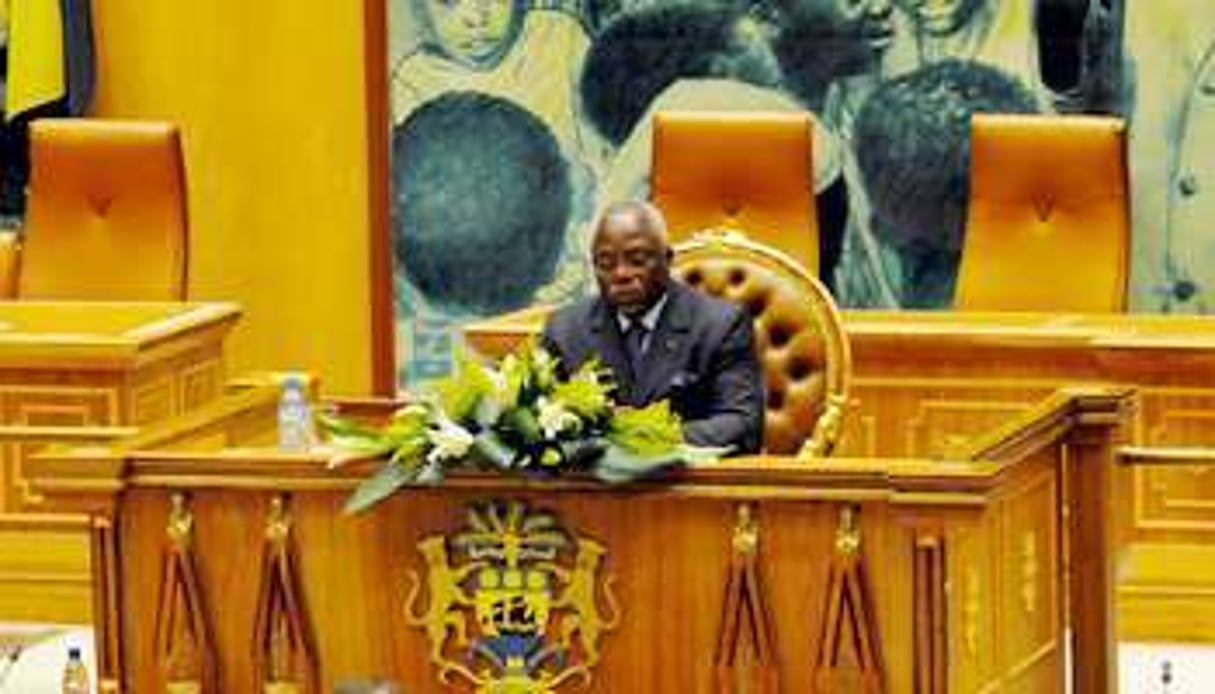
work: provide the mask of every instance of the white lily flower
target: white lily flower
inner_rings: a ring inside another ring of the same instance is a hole
[[[474,441],[473,435],[462,426],[444,417],[440,417],[436,420],[436,425],[428,430],[427,437],[432,446],[426,457],[427,463],[436,463],[444,460],[461,458],[467,454]]]
[[[580,421],[576,414],[570,411],[560,402],[541,397],[537,402],[538,411],[537,418],[546,439],[554,439],[562,432],[576,428],[580,425]]]

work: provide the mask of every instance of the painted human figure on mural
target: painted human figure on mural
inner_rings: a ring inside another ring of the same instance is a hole
[[[910,308],[934,308],[950,305],[963,242],[969,187],[970,117],[974,112],[1031,113],[1036,109],[1034,96],[1019,80],[990,65],[960,60],[942,60],[891,80],[880,86],[862,110],[857,123],[857,159],[872,205],[869,227],[891,257],[889,271],[899,292],[898,305]]]
[[[600,191],[602,201],[648,198],[653,116],[660,111],[804,111],[806,106],[784,88],[784,75],[771,45],[773,26],[755,15],[722,6],[682,4],[649,6],[620,13],[597,38],[588,57],[582,80],[582,97],[588,119],[616,149]],[[806,183],[818,196],[820,216],[820,260],[828,277],[836,264],[848,199],[840,174],[837,145],[831,129],[821,122],[814,123],[813,180]]]
[[[392,114],[396,123],[405,119],[413,109],[440,94],[455,91],[471,91],[508,99],[539,116],[566,148],[583,156],[602,153],[586,137],[577,106],[577,83],[590,39],[579,15],[557,7],[538,9],[523,0],[414,0],[415,16],[420,18],[419,40],[415,49],[398,60],[391,69]]]
[[[1096,87],[1110,76],[1097,73],[1108,67],[1105,57],[1117,50],[1113,37],[1114,10],[1107,5],[1115,0],[898,0],[898,38],[887,55],[885,70],[891,76],[946,59],[980,62],[997,68],[1021,80],[1026,87],[1034,91],[1042,109],[1066,112],[1092,110],[1096,105]]]
[[[463,127],[508,137],[468,152],[462,163],[445,165],[434,160],[421,168],[394,150],[394,245],[400,253],[396,276],[399,363],[406,364],[405,372],[423,378],[443,373],[452,363],[453,334],[460,321],[536,302],[555,303],[582,295],[591,282],[583,251],[594,208],[594,192],[607,149],[584,123],[577,100],[577,81],[590,41],[577,6],[516,0],[410,0],[398,4],[396,31],[393,35],[398,45],[390,72],[390,100],[395,142],[405,142],[404,128],[416,133],[420,124],[410,120],[428,106],[455,94],[468,98],[445,99],[443,108],[427,115],[425,125],[454,147],[464,147],[462,136],[448,131],[457,120]],[[496,248],[501,238],[513,238],[510,225],[538,213],[545,218],[534,230],[548,235],[536,240],[529,273],[521,284],[501,273],[483,278],[477,288],[458,288],[468,273],[450,270],[468,258],[468,248]],[[548,202],[547,212],[537,213],[533,202],[503,199],[522,191],[528,181],[544,187],[531,200]],[[533,182],[533,172],[519,170],[540,155],[557,177]],[[447,201],[446,211],[427,205],[410,211],[402,200],[417,205],[431,196]],[[514,145],[517,158],[489,158],[479,155]],[[460,210],[467,214],[459,224],[452,217]],[[452,201],[453,191],[462,191],[463,201]],[[495,218],[494,205],[515,205],[498,211]],[[463,223],[478,218],[482,224]]]
[[[467,318],[501,313],[526,306],[558,272],[572,201],[570,168],[550,130],[534,114],[506,99],[474,92],[448,92],[425,103],[394,129],[392,143],[393,199],[393,248],[397,271],[398,337],[399,360],[406,377],[419,381],[445,374],[452,364],[456,326]]]
[[[897,0],[901,21],[906,23],[905,39],[890,53],[891,66],[899,71],[949,58],[987,63],[1022,77],[1037,73],[1032,18],[1034,3],[1024,0]]]
[[[784,73],[787,87],[812,111],[823,113],[831,87],[856,81],[870,83],[881,78],[881,66],[884,54],[894,38],[892,0],[773,0],[775,32],[773,47]]]
[[[897,306],[897,291],[883,270],[880,245],[869,230],[869,201],[855,161],[854,128],[857,114],[867,98],[885,77],[883,66],[887,50],[895,39],[894,8],[891,0],[776,0],[778,29],[774,43],[789,89],[818,114],[838,142],[835,159],[847,189],[847,209],[833,276],[825,278],[843,305]]]

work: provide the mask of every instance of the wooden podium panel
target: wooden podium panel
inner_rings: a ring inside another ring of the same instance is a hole
[[[911,458],[830,459],[803,463],[772,457],[736,459],[684,473],[671,481],[612,488],[576,480],[516,480],[456,474],[442,486],[399,494],[364,516],[344,517],[340,506],[366,468],[327,469],[324,456],[283,454],[232,444],[218,451],[80,451],[36,456],[27,466],[30,486],[56,505],[114,523],[106,549],[117,554],[97,600],[108,605],[99,627],[99,668],[114,691],[159,692],[194,681],[202,692],[271,691],[268,682],[312,693],[352,678],[388,678],[411,692],[476,690],[454,667],[441,685],[435,658],[458,663],[470,652],[454,635],[460,627],[487,648],[486,619],[536,626],[569,668],[588,661],[589,691],[930,692],[1035,691],[1107,692],[1113,687],[1112,528],[1104,522],[1111,502],[1114,442],[1129,412],[1127,396],[1110,390],[1057,396],[971,443],[950,462]],[[542,558],[540,538],[553,524],[563,532],[565,548]],[[576,691],[575,677],[562,683],[501,691]],[[489,536],[498,554],[475,554]],[[1070,632],[1074,667],[1063,657]],[[480,678],[488,664],[467,669]]]
[[[236,305],[217,303],[143,303],[12,301],[0,303],[0,512],[18,509],[28,503],[22,479],[22,462],[32,450],[53,442],[82,444],[112,442],[145,426],[195,409],[218,396],[224,381],[222,342],[240,314]]]
[[[1113,384],[1136,387],[1140,396],[1131,436],[1136,443],[1154,446],[1215,445],[1215,430],[1208,425],[1215,416],[1215,321],[1206,318],[1172,316],[967,313],[867,312],[847,312],[845,325],[853,348],[855,414],[843,445],[846,451],[862,454],[922,455],[946,452],[952,443],[1026,408],[1054,389],[1079,384]]]

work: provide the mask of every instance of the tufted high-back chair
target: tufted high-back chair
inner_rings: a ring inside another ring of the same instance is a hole
[[[970,196],[962,258],[955,287],[954,308],[964,310],[992,310],[1117,312],[1125,309],[1128,276],[1129,220],[1124,122],[1114,118],[1090,116],[973,115]]]
[[[686,112],[659,112],[654,116],[651,173],[651,199],[664,212],[671,240],[678,242],[703,229],[731,229],[743,231],[754,241],[782,251],[817,277],[819,270],[819,229],[813,189],[812,142],[812,122],[810,114],[794,112]]]
[[[838,439],[847,398],[851,366],[850,351],[834,301],[823,284],[785,254],[748,239],[736,232],[715,230],[702,232],[675,246],[673,274],[695,288],[746,306],[754,318],[755,338],[766,387],[764,451],[776,455],[797,454],[802,457],[828,455]]]
[[[167,123],[82,119],[40,119],[30,124],[31,172],[26,221],[19,255],[16,288],[19,298],[99,300],[182,300],[186,294],[188,240],[185,181],[178,127]]]

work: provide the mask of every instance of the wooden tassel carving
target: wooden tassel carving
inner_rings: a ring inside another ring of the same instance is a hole
[[[219,694],[215,649],[202,585],[197,572],[193,541],[193,517],[188,508],[186,495],[175,492],[171,498],[171,507],[167,530],[168,541],[162,565],[158,609],[156,615],[156,653],[163,677],[164,691],[170,694]]]
[[[720,630],[715,657],[716,675],[716,691],[722,694],[775,694],[779,689],[779,678],[769,618],[758,566],[759,528],[752,503],[739,504],[737,523],[734,534]]]
[[[291,520],[288,514],[286,500],[282,495],[276,495],[271,501],[267,522],[261,565],[261,574],[254,637],[254,658],[255,688],[267,694],[319,694],[320,690],[316,651],[304,601],[291,543]]]

